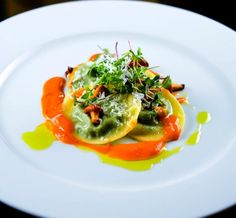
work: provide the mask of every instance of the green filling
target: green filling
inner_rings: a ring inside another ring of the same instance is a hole
[[[78,69],[73,79],[72,86],[72,91],[74,91],[78,89],[83,87],[84,88],[88,88],[90,84],[96,80],[96,77],[94,77],[90,74],[87,72],[90,72],[90,66],[89,61],[88,63],[84,63],[79,65]],[[95,71],[93,74],[95,75]]]
[[[158,119],[158,117],[154,109],[148,110],[143,108],[140,112],[138,118],[138,123],[142,124],[146,126],[145,128],[147,128],[149,126],[151,127],[156,125],[160,125],[160,123]],[[171,114],[173,111],[172,106],[168,99],[164,98],[161,99],[163,103],[165,108],[166,108],[168,114]],[[155,105],[158,106],[158,103]]]
[[[119,121],[114,117],[115,118],[110,118],[106,117],[102,122],[100,125],[96,126],[91,125],[88,130],[88,136],[91,136],[91,138],[97,138],[102,137],[106,135],[111,131],[112,132],[114,132],[117,127],[117,126],[121,125]]]
[[[143,124],[152,125],[157,125],[158,123],[157,116],[155,111],[154,111],[145,110],[141,111],[138,118],[138,122]]]
[[[130,119],[133,115],[129,109],[132,104],[133,99],[134,99],[132,95],[122,95],[118,94],[116,95],[112,95],[107,97],[102,101],[100,103],[101,108],[102,106],[103,111],[100,124],[96,125],[93,124],[89,115],[85,114],[83,108],[79,105],[74,106],[74,109],[72,113],[72,118],[75,125],[76,134],[78,134],[80,138],[89,139],[105,138],[115,134],[119,132],[123,127]]]

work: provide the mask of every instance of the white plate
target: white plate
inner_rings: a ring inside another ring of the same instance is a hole
[[[172,7],[156,4],[137,2],[120,2],[74,2],[46,7],[19,15],[0,23],[0,106],[0,200],[23,210],[38,215],[52,217],[133,217],[137,218],[156,217],[193,217],[206,215],[230,206],[236,202],[236,171],[234,167],[236,163],[236,147],[235,138],[236,128],[235,79],[236,35],[234,31],[214,21],[193,13]],[[198,111],[205,110],[211,113],[212,121],[204,126],[200,143],[193,147],[186,146],[182,152],[156,165],[150,171],[136,172],[100,163],[95,153],[87,153],[68,145],[56,142],[50,149],[39,152],[29,149],[20,138],[23,132],[32,130],[43,121],[40,105],[42,85],[50,77],[63,75],[68,65],[73,66],[85,60],[92,54],[98,51],[97,45],[112,49],[118,40],[120,53],[128,48],[128,39],[134,48],[141,47],[146,57],[152,65],[160,65],[159,71],[165,74],[170,74],[176,81],[185,83],[191,103],[196,109],[185,107],[187,119],[185,131],[180,141],[171,144],[168,146],[183,145],[190,133],[196,129],[195,115]]]

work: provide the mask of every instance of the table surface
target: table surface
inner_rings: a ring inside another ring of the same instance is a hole
[[[213,19],[235,30],[236,30],[236,20],[235,13],[232,1],[222,2],[223,1],[218,2],[210,0],[163,0],[157,2],[182,8],[193,11]],[[57,2],[67,2],[62,0],[48,0],[34,1],[30,1],[2,0],[0,10],[0,21],[1,21],[15,14],[35,8]],[[13,208],[5,204],[0,202],[0,216],[4,214],[6,218],[10,216],[15,217],[27,217],[25,218],[36,217]],[[209,216],[209,218],[226,217],[232,217],[234,214],[236,217],[236,203],[235,205],[222,211]],[[19,1],[20,2],[26,5],[20,5]],[[31,4],[28,3],[31,2]]]

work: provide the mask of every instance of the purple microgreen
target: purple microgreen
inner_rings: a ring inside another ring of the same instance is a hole
[[[117,41],[115,45],[115,49],[117,60],[119,58],[118,51],[118,42]]]
[[[131,44],[129,39],[128,42],[130,50],[132,50]]]

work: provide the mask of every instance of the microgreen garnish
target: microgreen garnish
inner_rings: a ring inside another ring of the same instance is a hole
[[[127,93],[134,94],[140,94],[143,108],[151,109],[155,106],[163,106],[164,104],[161,88],[169,89],[171,86],[171,81],[170,76],[162,77],[158,74],[151,79],[149,69],[151,69],[147,61],[146,61],[140,48],[139,47],[136,52],[132,49],[129,41],[130,50],[119,56],[117,47],[118,43],[115,46],[115,55],[110,53],[108,49],[100,48],[102,52],[96,60],[87,63],[88,67],[87,72],[72,81],[72,91],[84,87],[85,91],[82,96],[74,101],[80,105],[82,101],[84,107],[92,103],[101,101],[101,96],[105,99],[106,95],[101,93],[94,97],[94,91],[98,85],[105,87],[109,94],[123,94]]]
[[[164,78],[162,85],[163,87],[167,89],[170,88],[172,82],[170,76],[166,76],[168,77]]]
[[[115,47],[116,54],[117,60],[119,58],[118,51],[118,43],[117,41]]]

